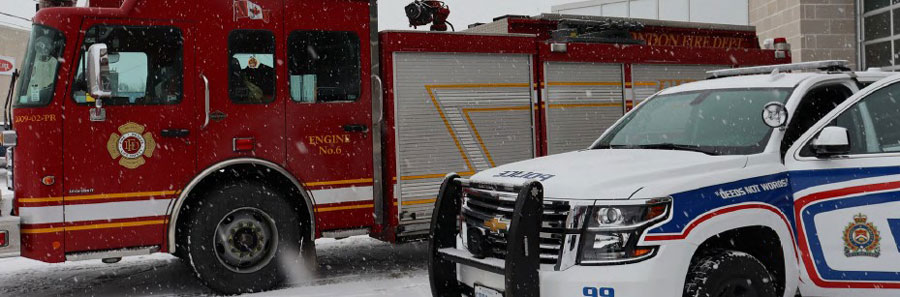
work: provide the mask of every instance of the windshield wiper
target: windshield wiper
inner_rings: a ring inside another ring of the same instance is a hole
[[[698,146],[694,145],[689,145],[669,143],[662,143],[658,144],[632,145],[609,145],[608,148],[615,149],[647,149],[670,150],[678,150],[698,152],[703,153],[709,155],[719,155],[719,153],[715,151]]]

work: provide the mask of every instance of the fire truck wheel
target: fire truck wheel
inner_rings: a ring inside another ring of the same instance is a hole
[[[271,289],[283,283],[289,271],[302,266],[300,254],[302,238],[300,228],[302,223],[291,207],[279,193],[259,184],[245,182],[229,185],[211,192],[205,199],[198,203],[198,210],[191,216],[188,228],[188,255],[195,272],[202,282],[215,291],[225,294],[235,294],[261,291]]]
[[[709,254],[692,265],[687,276],[684,293],[684,297],[776,297],[774,278],[761,262],[753,256],[743,252],[727,250],[720,250]]]

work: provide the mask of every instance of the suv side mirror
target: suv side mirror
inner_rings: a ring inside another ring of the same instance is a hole
[[[849,140],[849,134],[847,129],[843,127],[834,126],[830,126],[824,128],[819,134],[811,143],[811,150],[819,157],[824,157],[847,154],[850,152],[851,146]]]
[[[102,43],[98,43],[90,46],[87,52],[87,70],[88,88],[92,97],[97,98],[108,98],[112,96],[112,92],[109,87],[109,57],[107,45]]]

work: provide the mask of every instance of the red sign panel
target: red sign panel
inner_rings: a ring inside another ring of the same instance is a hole
[[[15,68],[15,59],[11,57],[0,56],[0,75],[12,75],[13,72]]]

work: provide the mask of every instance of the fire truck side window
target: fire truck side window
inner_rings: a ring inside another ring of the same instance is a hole
[[[360,39],[354,32],[295,31],[290,34],[288,41],[288,52],[291,96],[294,101],[308,103],[319,102],[356,101],[360,95],[360,62]]]
[[[272,103],[275,98],[275,86],[276,78],[274,65],[275,39],[273,32],[261,30],[235,30],[229,34],[229,93],[232,101],[239,104]]]
[[[108,46],[110,74],[107,83],[112,91],[112,97],[102,102],[107,105],[143,105],[178,104],[183,98],[183,40],[181,31],[177,28],[164,26],[139,26],[100,25],[92,27],[86,32],[80,55],[73,91],[74,100],[81,104],[92,104],[85,99],[88,89],[85,74],[85,51],[94,43],[104,43]]]

